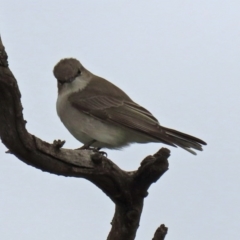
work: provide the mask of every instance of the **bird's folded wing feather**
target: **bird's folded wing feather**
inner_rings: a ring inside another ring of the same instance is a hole
[[[165,143],[170,145],[175,146],[162,129],[159,124],[156,118],[148,111],[144,108],[137,104],[131,101],[125,100],[121,100],[117,98],[99,95],[95,96],[85,97],[83,98],[77,93],[70,96],[69,99],[70,102],[73,107],[84,113],[100,120],[126,127],[136,131],[147,135],[157,139]]]

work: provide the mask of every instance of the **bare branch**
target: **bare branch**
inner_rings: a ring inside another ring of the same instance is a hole
[[[151,240],[164,240],[166,235],[168,231],[168,228],[164,226],[166,225],[162,224],[156,231],[154,235],[154,238]]]

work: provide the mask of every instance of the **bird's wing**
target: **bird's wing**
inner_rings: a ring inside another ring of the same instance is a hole
[[[145,134],[162,142],[170,145],[175,146],[162,129],[157,120],[149,111],[134,102],[130,100],[124,100],[110,96],[97,95],[88,97],[87,96],[81,97],[81,93],[75,93],[70,96],[69,99],[70,102],[73,107],[84,113],[100,120],[126,127],[141,133]]]

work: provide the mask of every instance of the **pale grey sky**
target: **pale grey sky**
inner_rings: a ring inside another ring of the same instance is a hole
[[[67,148],[75,148],[81,145],[67,131],[58,119],[55,108],[57,94],[56,83],[52,70],[57,61],[65,57],[77,57],[91,72],[106,78],[123,89],[137,102],[150,110],[159,120],[162,125],[192,134],[208,142],[208,146],[195,157],[181,149],[171,149],[170,169],[158,182],[151,187],[145,205],[136,239],[141,240],[151,239],[156,228],[162,223],[170,228],[166,240],[182,239],[187,240],[240,239],[239,225],[240,221],[240,146],[240,130],[239,126],[240,120],[240,1],[206,0],[197,1],[183,0],[155,1],[151,0],[113,1],[108,0],[28,1],[0,0],[0,32],[8,54],[10,67],[18,81],[21,93],[25,119],[28,121],[27,128],[31,133],[51,143],[55,139],[65,139]],[[13,156],[5,154],[6,148],[0,143],[0,240],[66,240],[95,240],[106,239],[114,211],[114,205],[100,190],[86,180],[61,177],[42,172],[21,162]],[[126,170],[132,170],[138,168],[140,161],[146,156],[154,153],[164,145],[158,144],[134,145],[121,151],[107,151],[110,159]]]

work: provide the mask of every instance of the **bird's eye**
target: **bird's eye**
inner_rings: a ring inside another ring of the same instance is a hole
[[[77,75],[79,75],[77,76],[81,75],[81,71],[78,69]]]

